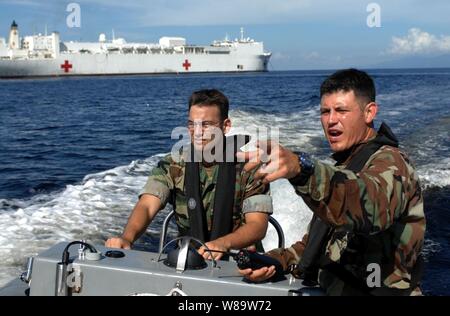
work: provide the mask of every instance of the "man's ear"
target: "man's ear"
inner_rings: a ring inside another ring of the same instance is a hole
[[[231,128],[231,121],[228,117],[227,119],[225,119],[223,123],[224,129],[224,134],[227,134]]]
[[[376,116],[378,110],[378,106],[376,102],[370,102],[365,106],[364,115],[365,120],[366,124],[371,125]]]

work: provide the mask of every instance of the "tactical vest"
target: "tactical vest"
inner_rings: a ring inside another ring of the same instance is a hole
[[[397,221],[387,230],[372,236],[360,234],[354,234],[350,236],[347,247],[341,257],[339,263],[331,261],[326,255],[326,247],[333,236],[337,237],[334,229],[315,215],[311,220],[307,243],[298,267],[305,284],[310,286],[318,284],[318,277],[319,269],[327,270],[346,284],[366,295],[409,295],[419,282],[423,268],[423,261],[420,255],[411,274],[410,289],[402,290],[383,287],[373,289],[368,287],[365,279],[366,271],[366,264],[372,262],[381,262],[381,280],[387,277],[394,267],[394,250],[392,246],[400,236],[396,236],[401,229],[394,229],[394,225],[403,225]],[[361,171],[371,156],[384,145],[398,147],[398,140],[386,124],[382,123],[376,137],[363,146],[351,159],[345,169],[357,173]],[[330,187],[347,179],[345,174],[341,172],[336,172],[331,180]],[[350,272],[349,266],[353,267]]]
[[[182,233],[191,236],[205,242],[227,235],[233,231],[233,214],[235,199],[236,165],[237,165],[236,154],[239,148],[246,144],[251,138],[247,135],[235,135],[230,137],[226,137],[223,145],[224,151],[224,162],[219,162],[218,178],[214,195],[214,210],[211,231],[208,232],[206,216],[206,212],[203,205],[199,173],[200,162],[195,162],[194,157],[194,149],[191,145],[191,161],[186,163],[185,176],[185,193],[188,211],[190,226],[190,231]],[[220,144],[216,147],[220,148]]]

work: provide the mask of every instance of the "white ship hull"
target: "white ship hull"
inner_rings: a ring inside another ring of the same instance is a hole
[[[61,53],[57,58],[12,60],[0,60],[0,77],[6,78],[50,76],[107,75],[146,74],[175,73],[220,72],[267,71],[267,66],[270,55],[249,55],[245,56],[229,54],[225,55],[190,54],[174,54],[170,55],[164,54],[65,54]]]

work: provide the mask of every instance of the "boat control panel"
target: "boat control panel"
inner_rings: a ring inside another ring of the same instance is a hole
[[[83,242],[59,243],[31,259],[24,279],[30,284],[30,295],[88,296],[95,295],[184,295],[207,296],[251,296],[324,295],[318,287],[306,287],[302,285],[302,280],[295,279],[290,275],[278,275],[275,281],[255,284],[244,279],[238,272],[237,266],[249,265],[254,258],[243,252],[231,253],[229,261],[222,260],[216,261],[204,260],[195,250],[192,246],[192,240],[183,238],[176,249],[166,253],[157,253],[133,250],[117,249],[112,249],[99,246],[94,247]],[[258,267],[265,262],[258,261]]]

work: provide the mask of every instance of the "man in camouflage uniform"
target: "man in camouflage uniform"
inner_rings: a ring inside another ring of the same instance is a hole
[[[328,295],[411,295],[420,294],[419,284],[422,262],[421,253],[426,225],[423,206],[423,200],[417,174],[406,154],[399,150],[397,140],[384,122],[377,133],[372,124],[378,109],[375,100],[375,89],[372,79],[364,72],[353,69],[337,71],[323,82],[321,88],[321,122],[336,161],[334,166],[318,161],[313,161],[304,153],[294,153],[274,143],[268,145],[271,163],[259,169],[255,177],[267,183],[279,178],[287,178],[314,213],[313,218],[303,239],[286,249],[275,249],[267,253],[281,262],[284,269],[312,283],[318,282]],[[253,282],[265,280],[276,274],[273,266],[253,271],[249,269],[239,271]],[[245,158],[258,162],[258,152],[244,153]],[[379,284],[371,284],[372,271],[379,272]],[[253,163],[249,162],[245,169],[257,168]],[[379,267],[378,271],[372,268]]]
[[[272,212],[272,202],[268,192],[270,186],[253,180],[254,171],[243,171],[243,163],[230,162],[204,161],[188,165],[186,152],[179,157],[172,157],[171,153],[160,161],[157,167],[153,169],[123,232],[122,236],[108,239],[106,243],[106,247],[130,248],[132,244],[146,229],[159,210],[163,209],[168,201],[174,206],[177,224],[180,235],[191,235],[203,240],[210,250],[226,251],[250,246],[264,238],[267,229],[268,217]],[[189,112],[188,129],[191,137],[192,149],[201,152],[216,141],[212,135],[214,129],[222,138],[231,129],[231,122],[228,116],[229,103],[227,98],[220,91],[212,89],[194,92],[189,99]],[[206,258],[210,258],[210,254],[203,246],[198,251]],[[197,197],[189,198],[190,190],[198,189]],[[216,259],[220,259],[223,253],[213,251],[212,256]],[[235,152],[231,152],[231,158],[235,160]],[[232,180],[225,182],[224,177]]]

